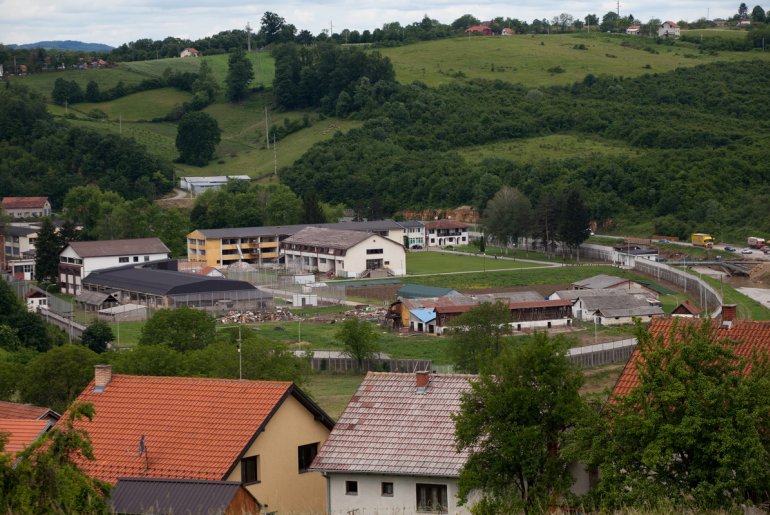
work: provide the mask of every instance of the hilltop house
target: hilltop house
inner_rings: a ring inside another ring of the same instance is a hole
[[[631,25],[625,31],[627,35],[639,35],[641,30],[641,29],[640,25]]]
[[[658,36],[664,38],[673,37],[677,38],[680,37],[680,27],[675,23],[671,21],[664,21],[660,26],[658,30]]]
[[[455,446],[453,414],[458,412],[462,394],[470,389],[470,381],[476,376],[432,374],[424,371],[413,374],[369,372],[350,401],[309,469],[323,473],[327,482],[328,499],[327,514],[334,515],[356,513],[365,506],[368,513],[398,513],[404,515],[419,513],[446,513],[464,515],[470,513],[466,507],[457,505],[457,481],[461,468],[469,456],[467,451],[458,452]]]
[[[51,215],[51,205],[47,197],[4,197],[0,205],[4,215],[14,218],[39,218]]]
[[[183,58],[188,57],[199,57],[200,54],[198,50],[194,48],[190,47],[191,48],[186,48],[181,51],[180,56],[181,57]]]
[[[96,414],[92,421],[83,420],[75,424],[77,428],[86,430],[91,438],[95,460],[79,460],[78,464],[87,474],[113,484],[122,478],[178,479],[214,482],[240,482],[262,506],[265,512],[286,513],[323,513],[326,507],[326,484],[321,474],[308,470],[318,448],[325,442],[334,423],[310,398],[291,382],[179,377],[157,377],[112,374],[111,365],[96,365],[94,378],[76,400],[93,403]]]
[[[477,34],[481,35],[490,36],[494,34],[493,30],[489,26],[481,25],[472,26],[465,30],[465,34]]]
[[[105,269],[133,263],[145,263],[169,258],[169,250],[159,238],[149,238],[71,242],[60,252],[59,273],[59,285],[63,293],[77,295],[81,290],[82,279],[93,271]]]

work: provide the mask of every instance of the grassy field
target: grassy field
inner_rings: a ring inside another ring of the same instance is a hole
[[[532,87],[569,84],[582,80],[588,74],[633,77],[648,73],[666,72],[679,67],[688,67],[723,60],[770,59],[770,53],[720,52],[716,55],[700,54],[694,44],[678,42],[669,45],[657,44],[650,38],[634,36],[583,33],[559,35],[520,35],[509,37],[466,37],[441,40],[378,50],[393,62],[398,80],[403,83],[420,81],[432,87],[450,82],[459,77],[478,78],[519,83]],[[582,44],[586,49],[577,49]]]
[[[443,273],[477,271],[499,269],[515,269],[530,268],[538,265],[531,263],[516,261],[463,255],[432,252],[409,252],[406,257],[408,274],[413,275]]]
[[[723,293],[723,302],[726,304],[737,304],[737,315],[739,319],[760,320],[770,320],[770,310],[758,302],[741,293],[730,286],[710,277],[702,276],[701,279],[710,285],[718,292]],[[696,272],[690,271],[694,275],[698,275]]]
[[[146,91],[120,98],[110,102],[84,103],[76,104],[72,109],[87,116],[93,110],[98,110],[102,112],[110,119],[114,121],[121,119],[125,122],[136,121],[147,121],[165,116],[175,105],[184,103],[191,98],[191,94],[171,88],[163,88],[158,90]]]

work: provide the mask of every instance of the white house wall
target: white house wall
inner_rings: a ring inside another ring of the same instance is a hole
[[[457,480],[452,478],[418,477],[369,474],[329,474],[329,500],[330,510],[329,515],[346,515],[350,513],[355,513],[359,515],[413,515],[430,513],[417,511],[417,484],[447,485],[447,495],[448,509],[442,513],[450,515],[470,515],[470,511],[463,506],[457,506]],[[358,491],[357,495],[346,494],[346,481],[358,481]],[[382,482],[393,482],[393,496],[382,496]]]

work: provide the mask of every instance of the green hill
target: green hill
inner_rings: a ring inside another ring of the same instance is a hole
[[[701,53],[695,44],[676,41],[657,41],[649,37],[594,33],[573,34],[497,36],[446,39],[378,50],[393,62],[398,80],[402,83],[419,81],[433,87],[461,78],[477,78],[518,83],[531,87],[569,84],[582,80],[587,74],[633,77],[653,72],[657,73],[714,62],[743,60],[748,57],[746,52],[731,52]],[[726,35],[745,37],[745,32],[727,31],[714,31],[714,37]],[[770,60],[770,53],[752,53],[750,57]],[[701,31],[704,37],[711,36],[705,31]]]

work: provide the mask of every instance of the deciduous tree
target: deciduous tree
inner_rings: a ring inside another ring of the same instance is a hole
[[[78,395],[89,382],[93,376],[93,366],[98,362],[98,355],[89,349],[79,344],[67,344],[50,350],[38,355],[28,363],[25,369],[25,373],[19,388],[22,400],[37,405],[49,407],[61,413],[66,409],[68,404]]]
[[[376,326],[368,322],[356,318],[343,322],[342,327],[336,332],[335,337],[342,342],[345,354],[356,360],[359,368],[361,368],[365,359],[369,359],[375,356],[379,349],[378,341],[379,337]]]
[[[639,356],[631,365],[637,368],[639,383],[631,392],[607,404],[603,411],[581,429],[579,440],[587,451],[583,458],[599,470],[600,480],[596,494],[597,501],[606,507],[651,505],[662,498],[681,508],[689,506],[697,511],[728,508],[749,502],[759,504],[768,500],[767,486],[770,482],[770,436],[766,430],[770,425],[770,365],[767,354],[761,351],[747,358],[736,355],[734,349],[736,342],[719,338],[711,320],[673,325],[668,333],[652,335],[639,325],[636,332]]]
[[[510,310],[506,302],[501,301],[494,303],[483,303],[451,321],[452,330],[449,337],[448,353],[456,370],[469,373],[477,373],[500,355],[506,343],[506,336],[510,336],[510,328],[509,324],[511,320]]]
[[[110,327],[106,322],[99,320],[95,320],[85,329],[81,337],[81,343],[96,353],[102,353],[107,350],[109,342],[114,341],[114,335]]]
[[[176,141],[176,147],[179,152],[181,162],[199,166],[203,166],[213,159],[217,144],[221,141],[221,131],[215,118],[205,112],[189,112],[182,117],[178,125]]]
[[[551,501],[566,493],[572,481],[563,451],[570,431],[581,417],[585,407],[578,392],[583,382],[582,372],[567,357],[568,341],[562,337],[550,338],[544,333],[536,333],[532,338],[509,346],[472,385],[471,390],[463,396],[459,413],[455,417],[455,435],[458,449],[467,451],[471,454],[461,470],[457,495],[464,504],[473,492],[481,494],[473,512],[487,514],[545,512]]]
[[[166,345],[172,349],[179,351],[184,351],[204,348],[214,341],[215,331],[215,318],[204,311],[195,309],[185,306],[181,306],[174,309],[160,309],[147,321],[142,330],[139,342],[140,345]]]
[[[495,238],[498,244],[506,248],[510,243],[517,244],[519,239],[524,237],[531,232],[532,222],[532,208],[529,199],[518,190],[504,185],[487,204],[484,214],[483,222],[487,233]]]
[[[245,97],[250,83],[254,77],[253,67],[252,63],[247,56],[242,50],[237,50],[230,55],[228,62],[228,72],[225,80],[227,96],[230,101],[237,102]]]

